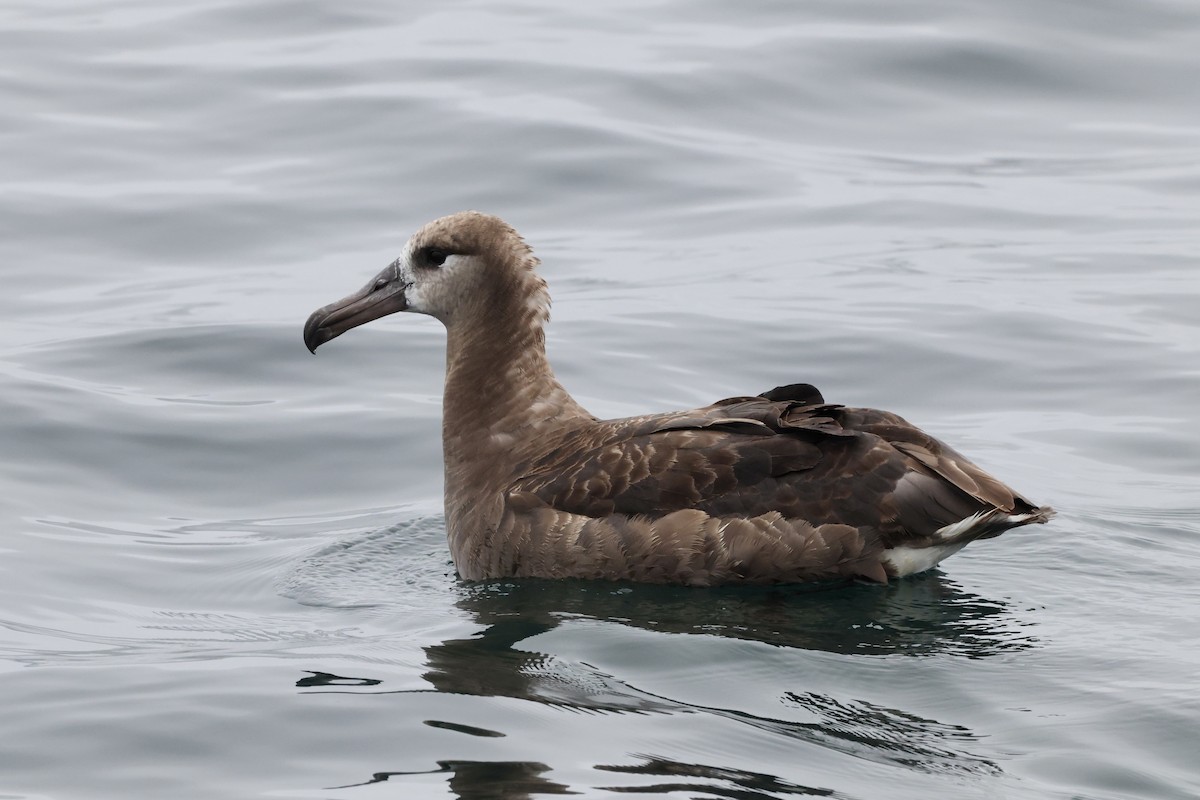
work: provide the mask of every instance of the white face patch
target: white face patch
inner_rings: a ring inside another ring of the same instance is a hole
[[[421,289],[417,284],[415,278],[415,271],[412,266],[413,246],[410,240],[397,260],[397,268],[398,276],[405,287],[405,295],[408,311],[420,313],[428,313]]]
[[[445,272],[451,271],[468,258],[461,254],[451,254],[446,259],[442,266],[440,267],[440,271]]]
[[[459,254],[450,254],[442,265],[436,267],[427,265],[414,266],[414,249],[411,241],[398,260],[398,272],[400,280],[405,284],[405,289],[408,311],[427,314],[438,317],[441,309],[436,308],[438,289],[444,294],[447,281],[452,280],[449,274],[466,262],[471,257]]]

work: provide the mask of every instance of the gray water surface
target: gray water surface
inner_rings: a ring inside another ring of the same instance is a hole
[[[1200,8],[1194,2],[1097,2],[543,3],[91,2],[15,0],[0,9],[0,790],[2,798],[530,798],[537,797],[1182,799],[1200,796],[1200,589],[1200,80]],[[539,254],[556,303],[548,343],[560,378],[594,414],[612,416],[688,407],[805,380],[836,402],[892,409],[952,443],[1060,517],[968,548],[936,571],[888,586],[694,590],[571,582],[461,583],[449,561],[441,512],[440,409],[444,335],[435,320],[402,314],[354,331],[310,357],[299,338],[308,313],[365,283],[424,221],[467,207],[502,215],[523,232]]]

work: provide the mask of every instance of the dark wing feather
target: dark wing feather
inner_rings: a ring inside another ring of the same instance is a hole
[[[672,414],[605,421],[577,433],[554,452],[527,467],[525,474],[510,486],[510,495],[572,513],[599,518],[613,514],[658,516],[684,509],[697,509],[714,516],[756,516],[773,511],[817,525],[840,524],[874,531],[887,546],[931,535],[940,528],[980,512],[999,508],[1010,513],[1033,510],[1033,506],[950,448],[895,415],[868,409],[851,409],[824,403],[818,391],[804,383],[755,396],[730,398],[705,408]]]

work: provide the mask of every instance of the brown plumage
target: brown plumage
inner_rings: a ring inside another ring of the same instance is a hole
[[[1035,506],[947,446],[892,413],[829,404],[807,383],[780,387],[757,396],[728,398],[701,409],[602,421],[582,409],[555,378],[545,356],[543,327],[548,318],[549,298],[530,249],[513,229],[497,217],[465,211],[430,223],[412,237],[400,257],[357,293],[313,313],[304,330],[310,351],[355,326],[397,311],[417,311],[441,319],[448,331],[443,430],[446,520],[450,548],[460,574],[469,580],[503,577],[585,578],[699,585],[791,582],[856,577],[879,581],[927,569],[971,541],[1052,517],[1051,508]]]

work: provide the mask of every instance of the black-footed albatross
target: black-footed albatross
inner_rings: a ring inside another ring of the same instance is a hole
[[[604,579],[703,586],[861,578],[881,582],[926,570],[972,541],[996,536],[1010,528],[1049,520],[1052,508],[1036,506],[947,446],[893,413],[827,403],[813,386],[795,383],[753,396],[728,398],[699,409],[601,421],[582,408],[556,379],[545,354],[544,331],[551,301],[531,249],[514,229],[497,217],[469,211],[434,220],[411,237],[401,255],[361,290],[310,315],[303,336],[310,351],[355,327],[400,310],[428,314],[443,322],[448,332],[443,419],[446,524],[451,554],[462,578],[472,580],[511,577]]]

